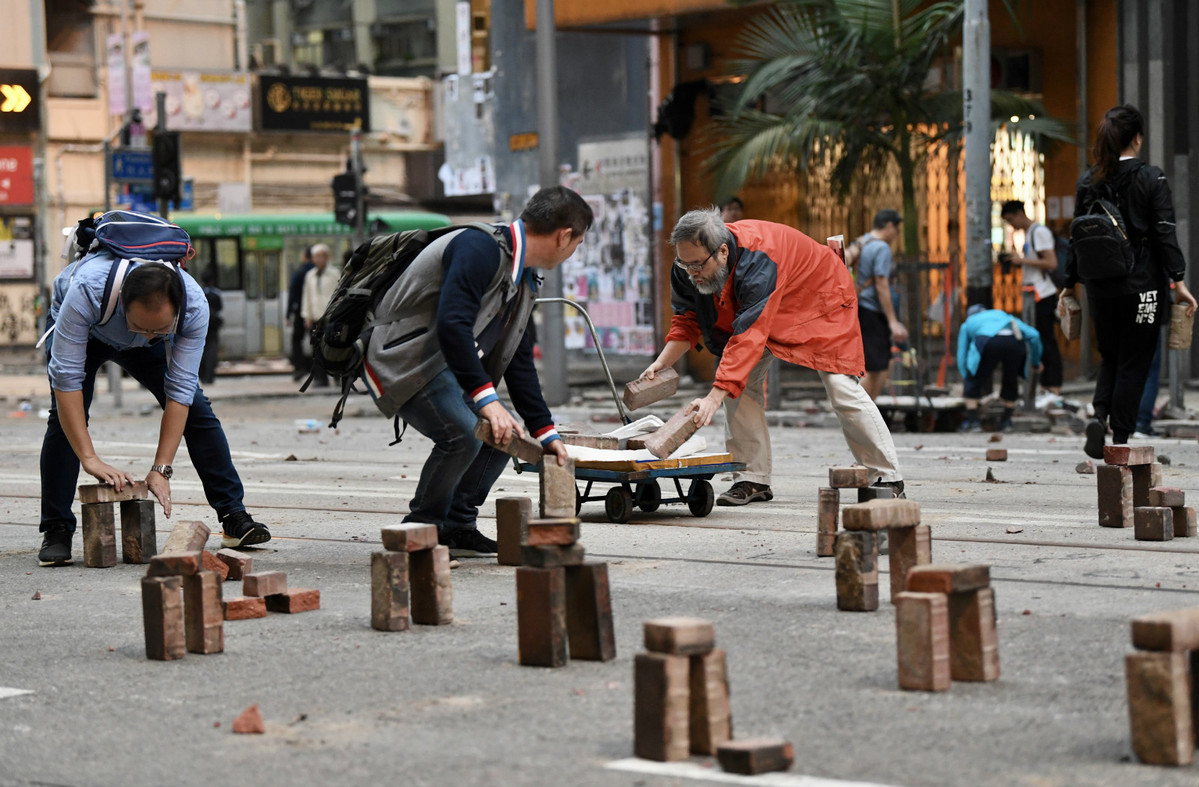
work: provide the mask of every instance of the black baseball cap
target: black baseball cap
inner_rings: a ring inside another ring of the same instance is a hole
[[[900,224],[903,220],[901,215],[896,209],[882,209],[875,214],[873,225],[876,229],[883,227],[888,223]]]

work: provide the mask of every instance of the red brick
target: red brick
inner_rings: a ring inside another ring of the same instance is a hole
[[[561,439],[568,445],[584,447],[605,450],[618,450],[620,446],[620,442],[619,438],[601,435],[591,434],[562,434]]]
[[[543,463],[539,471],[539,510],[541,518],[573,518],[577,512],[577,494],[573,459],[568,458],[564,465],[558,465],[556,458]]]
[[[1158,487],[1164,485],[1163,472],[1161,463],[1156,461],[1149,465],[1149,487]]]
[[[980,564],[930,564],[913,567],[907,574],[906,590],[915,592],[936,593],[956,593],[969,592],[990,586],[989,566]]]
[[[888,531],[889,547],[890,588],[892,601],[907,588],[907,575],[915,566],[932,564],[931,529],[928,525],[920,525],[913,528],[894,528]]]
[[[685,617],[665,617],[645,621],[643,625],[644,647],[651,652],[683,656],[701,655],[709,652],[715,647],[715,630],[712,622],[705,619]]]
[[[570,658],[581,660],[608,661],[615,658],[616,651],[607,563],[593,563],[565,568],[565,578],[566,618]]]
[[[568,546],[525,546],[521,548],[522,565],[540,568],[547,568],[582,565],[585,558],[585,549],[581,544],[577,543]]]
[[[246,574],[252,573],[253,558],[250,556],[231,548],[224,548],[217,551],[215,555],[219,560],[225,563],[229,570],[227,580],[242,581]]]
[[[874,611],[879,607],[877,557],[877,537],[874,532],[862,531],[842,531],[836,535],[835,552],[836,567],[835,572],[837,609],[847,611]]]
[[[1188,654],[1181,652],[1157,652],[1139,651],[1125,656],[1130,725],[1133,751],[1141,762],[1158,765],[1188,765],[1194,758],[1195,737],[1188,658]]]
[[[1158,507],[1179,507],[1185,505],[1185,493],[1182,489],[1175,487],[1168,487],[1156,486],[1150,488],[1148,494],[1148,505]]]
[[[117,561],[114,510],[113,503],[88,503],[81,506],[83,541],[84,565],[88,567],[110,567],[115,565]]]
[[[143,617],[147,658],[157,660],[172,660],[181,658],[185,655],[184,610],[181,588],[182,580],[177,576],[145,577],[141,581]]]
[[[453,622],[453,599],[449,547],[439,546],[433,549],[409,553],[410,609],[412,623],[424,625],[447,625]]]
[[[874,531],[895,527],[912,527],[920,524],[920,505],[914,501],[903,499],[878,499],[872,501],[845,506],[841,513],[843,527],[847,530]]]
[[[409,598],[408,553],[399,551],[379,551],[371,554],[371,626],[377,631],[400,631],[409,629]]]
[[[211,553],[205,550],[201,552],[202,566],[202,570],[207,571],[212,571],[218,574],[222,582],[226,581],[229,577],[229,566],[223,561],[219,559]]]
[[[1133,481],[1131,469],[1123,466],[1099,465],[1096,469],[1098,497],[1098,521],[1100,526],[1124,528],[1133,526]]]
[[[261,571],[243,575],[243,594],[247,596],[259,596],[263,597],[287,592],[287,577],[284,571]]]
[[[267,609],[265,599],[261,597],[251,597],[239,596],[223,600],[224,615],[225,621],[261,618],[267,616]]]
[[[695,754],[714,755],[718,747],[732,738],[732,726],[725,651],[717,648],[706,654],[690,656],[690,751]]]
[[[520,548],[527,540],[527,523],[531,517],[532,503],[530,498],[499,498],[496,502],[497,562],[502,565],[521,565],[521,555]]]
[[[939,593],[902,592],[892,597],[896,612],[898,664],[898,681],[901,689],[924,691],[944,691],[951,685],[950,663],[950,638],[947,596]]]
[[[210,535],[210,529],[201,521],[179,521],[172,530],[162,550],[162,554],[168,554],[192,552],[203,550]]]
[[[634,756],[657,761],[676,761],[688,759],[690,751],[690,660],[687,656],[658,653],[645,653],[634,656]]]
[[[281,593],[265,596],[265,603],[268,611],[277,613],[296,614],[320,609],[320,591],[316,589],[309,589],[293,588]]]
[[[148,498],[148,488],[145,481],[138,481],[131,484],[124,484],[121,492],[117,492],[115,488],[107,484],[98,484],[82,485],[78,487],[80,502],[84,504],[105,503],[115,503],[129,500],[144,499]]]
[[[263,720],[258,705],[254,704],[243,711],[234,721],[232,727],[234,733],[241,734],[263,734],[265,731]]]
[[[578,541],[580,534],[580,521],[574,517],[564,518],[538,519],[528,521],[527,542],[528,546],[570,546]]]
[[[817,557],[826,557],[835,555],[835,545],[836,533],[817,533]]]
[[[850,466],[846,467],[835,467],[829,468],[829,486],[833,488],[857,488],[869,486],[869,472],[866,467],[858,466]]]
[[[948,604],[950,635],[950,671],[953,680],[987,682],[997,680],[1000,675],[993,590],[986,588],[969,592],[948,594]]]
[[[653,456],[664,459],[668,457],[688,440],[699,429],[693,420],[695,412],[688,412],[688,405],[678,411],[660,428],[645,438],[645,447]]]
[[[1171,509],[1162,507],[1139,506],[1134,509],[1134,536],[1136,540],[1147,541],[1159,541],[1172,540],[1174,533],[1173,513]]]
[[[495,440],[490,423],[486,418],[480,418],[475,427],[474,434],[479,440],[528,464],[535,465],[540,464],[544,456],[544,451],[540,442],[528,436],[522,437],[513,437],[506,446],[502,446]]]
[[[1149,501],[1149,490],[1155,486],[1152,479],[1151,464],[1130,466],[1133,484],[1133,495],[1132,500],[1134,508],[1147,506],[1151,505]]]
[[[152,577],[177,575],[182,576],[189,576],[201,570],[202,560],[200,551],[156,555],[150,559],[147,575]]]
[[[1149,614],[1132,619],[1131,623],[1132,645],[1137,649],[1155,651],[1182,651],[1199,650],[1199,606],[1185,609]]]
[[[724,772],[752,775],[769,772],[789,770],[794,762],[794,749],[791,743],[778,739],[748,739],[728,742],[720,746],[717,752],[717,758]]]
[[[438,546],[438,528],[435,524],[417,523],[406,523],[397,525],[393,525],[382,528],[382,544],[385,550],[400,552],[411,552],[432,549]]]
[[[534,568],[522,566],[516,569],[517,616],[518,628],[518,661],[523,666],[561,667],[567,663],[566,582],[564,568]]]
[[[1189,506],[1180,506],[1172,509],[1174,535],[1176,538],[1183,537],[1192,537],[1196,535],[1197,531],[1196,512],[1194,508]]]
[[[626,384],[623,394],[623,402],[628,410],[636,410],[673,395],[677,392],[679,381],[678,373],[672,367],[656,372],[654,379],[637,379]]]
[[[1110,465],[1130,466],[1149,465],[1155,461],[1153,446],[1142,445],[1138,446],[1123,445],[1104,445],[1104,463]]]
[[[1007,449],[999,448],[990,448],[986,450],[985,461],[990,462],[1003,462],[1007,461],[1008,457]]]
[[[186,650],[194,653],[209,654],[222,652],[224,648],[223,630],[224,612],[222,601],[220,574],[206,570],[183,578],[183,585]]]
[[[129,500],[120,502],[122,545],[122,558],[124,563],[135,564],[147,564],[151,557],[157,553],[155,522],[154,500]]]
[[[840,505],[838,488],[821,487],[818,492],[817,543],[817,557],[833,556],[834,536],[838,528],[839,513]]]

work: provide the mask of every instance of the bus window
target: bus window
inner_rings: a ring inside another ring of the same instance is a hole
[[[280,253],[275,251],[262,252],[262,282],[263,294],[266,299],[274,299],[279,297],[280,285]]]
[[[223,290],[239,290],[243,289],[242,275],[240,263],[238,238],[218,238],[213,240],[214,257],[218,270],[218,287]]]

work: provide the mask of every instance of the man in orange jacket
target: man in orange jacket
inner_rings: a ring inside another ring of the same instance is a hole
[[[718,497],[720,506],[771,500],[771,444],[765,416],[765,380],[774,357],[818,371],[854,459],[869,469],[874,485],[890,487],[901,497],[904,487],[892,438],[877,408],[861,385],[864,359],[855,288],[845,264],[828,247],[787,226],[771,222],[748,220],[725,224],[716,208],[687,212],[675,225],[670,241],[676,252],[671,274],[671,301],[674,314],[664,349],[641,376],[650,379],[679,360],[698,340],[720,358],[711,392],[688,405],[698,426],[706,426],[722,403],[726,411],[726,447],[747,469],[735,475],[733,487]]]

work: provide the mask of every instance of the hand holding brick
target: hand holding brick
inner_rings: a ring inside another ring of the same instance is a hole
[[[679,378],[677,373],[672,367],[656,372],[654,379],[640,378],[627,383],[623,395],[623,400],[627,409],[636,410],[668,397],[676,393],[678,388]]]
[[[474,434],[481,441],[526,463],[536,465],[542,461],[544,454],[543,448],[539,442],[527,436],[523,437],[514,436],[506,445],[501,445],[496,439],[492,431],[490,421],[484,418],[480,418],[475,427]]]
[[[689,404],[678,411],[660,428],[645,438],[645,447],[653,456],[663,459],[668,457],[688,440],[699,429],[694,420],[694,412],[689,410]]]

